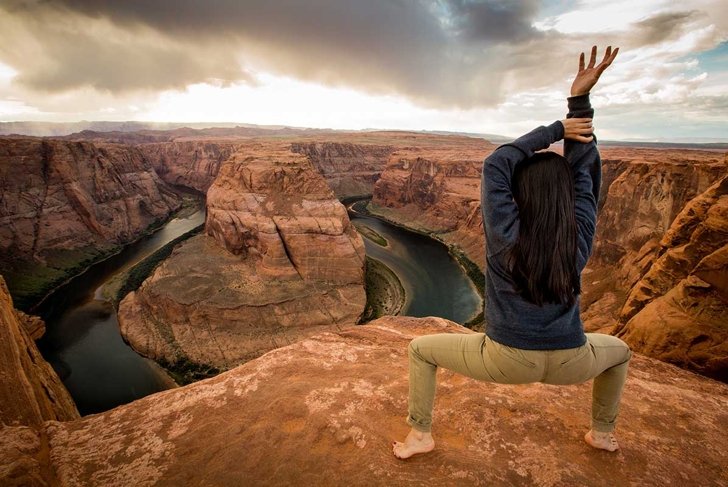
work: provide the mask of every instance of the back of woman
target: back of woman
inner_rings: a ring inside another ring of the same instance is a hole
[[[443,367],[479,380],[509,384],[540,382],[552,384],[576,384],[594,378],[591,428],[583,438],[593,447],[615,452],[619,447],[613,434],[631,352],[624,342],[613,336],[584,332],[579,313],[581,288],[580,275],[590,256],[595,233],[601,174],[601,163],[592,126],[593,111],[588,95],[602,73],[616,57],[618,49],[607,48],[603,61],[596,66],[596,45],[587,66],[582,52],[578,73],[571,87],[567,118],[535,129],[510,143],[500,146],[484,161],[481,188],[481,200],[486,246],[485,293],[485,333],[427,335],[412,340],[409,345],[409,405],[406,423],[412,427],[404,442],[393,442],[393,454],[402,459],[431,450],[435,447],[431,432],[437,367]],[[564,156],[552,152],[538,153],[564,138]]]

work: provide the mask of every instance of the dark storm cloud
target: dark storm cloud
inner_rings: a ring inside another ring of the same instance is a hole
[[[448,10],[455,28],[466,38],[500,42],[509,42],[520,41],[539,37],[540,32],[532,26],[533,21],[539,10],[537,1],[533,0],[513,2],[493,1],[447,0]]]
[[[638,34],[637,39],[641,45],[646,45],[655,44],[673,38],[676,34],[680,34],[684,26],[691,22],[696,13],[693,10],[688,12],[669,12],[656,15],[640,22],[636,25]]]
[[[338,86],[345,86],[376,93],[402,94],[425,106],[491,106],[503,99],[506,90],[542,88],[564,77],[566,62],[571,72],[572,57],[584,48],[585,38],[536,30],[532,25],[539,8],[534,0],[518,2],[451,0],[155,0],[55,0],[6,0],[0,4],[0,60],[19,71],[15,81],[21,87],[53,93],[85,87],[114,94],[182,88],[197,82],[254,82],[253,69]],[[637,34],[645,38],[640,42],[654,42],[656,29],[678,29],[681,13],[675,17],[658,16],[638,24]],[[603,40],[593,37],[585,43]]]
[[[495,44],[530,38],[533,7],[499,7],[497,2],[477,3],[461,1],[415,0],[271,0],[202,2],[198,0],[141,1],[63,0],[48,2],[15,0],[0,6],[32,32],[32,41],[39,49],[38,63],[27,62],[28,56],[0,48],[5,60],[19,71],[18,82],[28,87],[52,91],[87,85],[116,93],[130,90],[175,88],[210,78],[231,81],[247,76],[240,64],[333,85],[349,86],[380,93],[400,93],[430,104],[467,106],[492,104],[499,99],[503,72],[486,69],[495,57],[509,54],[501,47],[496,53]],[[99,27],[85,32],[83,25],[109,25],[114,31],[105,32]],[[116,38],[119,31],[131,33],[130,43]]]

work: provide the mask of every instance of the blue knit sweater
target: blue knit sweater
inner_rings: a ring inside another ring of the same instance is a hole
[[[486,333],[491,339],[508,346],[524,349],[561,349],[578,347],[586,342],[580,315],[580,295],[571,306],[549,303],[539,306],[522,298],[516,291],[506,263],[508,250],[516,243],[519,230],[519,212],[511,192],[511,181],[515,167],[538,151],[563,138],[564,128],[559,120],[546,127],[541,126],[511,142],[500,146],[484,161],[481,184],[481,203],[486,241],[485,314]],[[578,229],[577,269],[580,275],[591,253],[596,224],[597,206],[601,181],[601,163],[595,139],[588,144],[568,140],[564,141],[564,154],[571,165],[575,184],[575,213]],[[568,98],[569,117],[593,117],[593,111],[587,94]]]

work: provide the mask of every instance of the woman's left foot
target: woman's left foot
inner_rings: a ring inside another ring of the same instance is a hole
[[[435,444],[431,434],[411,429],[404,442],[393,441],[393,452],[395,456],[400,459],[405,459],[417,454],[426,453],[432,451],[434,448]]]

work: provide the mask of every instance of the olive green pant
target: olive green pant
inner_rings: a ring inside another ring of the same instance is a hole
[[[495,342],[483,333],[467,334],[444,333],[424,336],[413,339],[409,345],[409,408],[406,422],[416,430],[427,432],[431,431],[433,405],[435,396],[437,367],[443,367],[478,380],[507,384],[519,384],[539,382],[564,385],[581,383],[594,378],[592,396],[592,428],[597,431],[609,432],[614,430],[623,388],[627,374],[628,364],[632,354],[627,344],[617,337],[596,333],[586,333],[587,343],[580,347],[567,349],[545,350],[529,350],[514,348]]]

